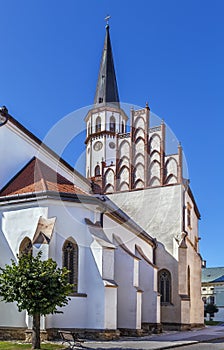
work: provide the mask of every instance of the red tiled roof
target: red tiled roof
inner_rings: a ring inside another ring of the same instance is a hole
[[[16,194],[30,193],[31,192],[50,191],[67,193],[76,194],[88,195],[88,193],[81,189],[77,187],[71,182],[38,159],[35,156],[25,167],[10,180],[8,184],[6,184],[0,192],[0,196],[6,196]]]

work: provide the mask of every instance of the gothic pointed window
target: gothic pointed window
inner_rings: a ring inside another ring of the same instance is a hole
[[[96,119],[95,132],[100,132],[101,130],[101,119],[99,115]]]
[[[31,240],[27,237],[25,237],[22,241],[19,248],[19,256],[26,254],[25,255],[31,254],[32,256],[33,248]]]
[[[115,132],[116,124],[115,118],[116,117],[112,116],[110,118],[110,127],[109,127],[111,132]]]
[[[171,275],[169,271],[165,269],[164,269],[160,271],[159,270],[158,281],[158,290],[161,295],[161,304],[167,304],[171,303]]]
[[[75,241],[70,240],[66,240],[63,246],[63,267],[66,267],[69,271],[68,278],[68,282],[72,284],[73,286],[73,292],[76,293],[78,292],[78,246]]]
[[[98,164],[95,168],[95,176],[100,176],[100,167]]]

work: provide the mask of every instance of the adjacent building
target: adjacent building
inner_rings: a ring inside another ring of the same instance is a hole
[[[202,299],[205,305],[208,304],[215,304],[218,308],[219,311],[212,316],[213,321],[219,321],[224,322],[224,267],[213,267],[211,268],[203,268],[202,271],[202,285],[201,289]],[[209,315],[205,313],[205,318],[209,320]]]

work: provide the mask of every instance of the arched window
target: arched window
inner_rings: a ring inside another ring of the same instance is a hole
[[[125,128],[123,120],[122,122],[121,129],[121,133],[125,133]]]
[[[23,255],[24,254],[29,255],[27,254],[31,254],[32,256],[33,248],[32,243],[30,239],[27,237],[25,237],[22,241],[19,248],[19,256]]]
[[[100,167],[98,164],[95,168],[95,176],[100,176]]]
[[[63,246],[63,267],[66,267],[69,271],[68,278],[68,282],[72,284],[73,284],[73,292],[76,293],[78,292],[78,246],[75,242],[70,240],[66,240]]]
[[[99,115],[96,119],[95,133],[96,132],[100,132],[101,130],[101,119]]]
[[[111,132],[115,132],[116,125],[116,121],[114,116],[111,116],[110,119],[110,130]]]
[[[158,281],[158,290],[161,295],[161,304],[164,304],[171,303],[171,275],[169,271],[165,269],[164,269],[160,271],[159,270]]]

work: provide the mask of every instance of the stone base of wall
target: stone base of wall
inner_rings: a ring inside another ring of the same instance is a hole
[[[107,330],[85,329],[77,329],[67,328],[63,330],[69,330],[78,333],[79,337],[84,339],[95,340],[115,340],[120,338],[120,336],[139,337],[154,333],[160,333],[164,330],[177,330],[179,331],[190,330],[194,328],[203,328],[205,324],[182,324],[166,323],[160,324],[142,323],[142,329],[130,329],[122,328],[118,330]],[[0,327],[0,340],[19,340],[29,342],[31,342],[32,336],[32,330],[25,328],[20,328]],[[45,330],[41,330],[41,341],[49,340],[53,340],[60,339],[60,337],[57,329],[52,328]]]
[[[26,328],[12,327],[0,327],[0,340],[20,340],[25,341],[26,337],[25,336]]]
[[[83,339],[94,340],[114,340],[119,339],[120,335],[120,331],[118,330],[111,330],[107,329],[105,330],[87,329],[61,328],[59,329],[70,331],[72,331],[78,334],[79,338]],[[48,336],[47,340],[53,340],[60,339],[60,337],[57,329],[51,328],[53,329],[47,329],[47,336]]]
[[[163,330],[174,330],[181,331],[192,330],[194,328],[203,328],[204,326],[204,324],[187,324],[171,323],[162,323],[162,326]]]
[[[126,337],[124,336],[133,337],[139,337],[143,336],[144,332],[143,329],[135,329],[123,328],[119,328],[120,334],[120,335]]]
[[[120,335],[120,330],[105,330],[83,329],[74,329],[70,328],[70,329],[66,328],[66,330],[74,331],[74,332],[78,333],[80,338],[92,340],[114,340],[119,339]],[[19,340],[27,342],[32,342],[32,330],[25,328],[18,328],[0,327],[0,340]],[[40,334],[41,338],[41,341],[52,340],[60,339],[57,329],[53,329],[41,330]]]
[[[31,329],[27,329],[25,332],[25,340],[26,342],[30,342],[31,344],[32,340],[32,331]],[[40,333],[41,341],[45,341],[48,340],[48,336],[47,331],[43,330],[41,330]]]
[[[161,324],[147,323],[142,323],[142,327],[144,334],[145,335],[149,335],[153,333],[154,334],[158,334],[162,332],[162,326]]]

